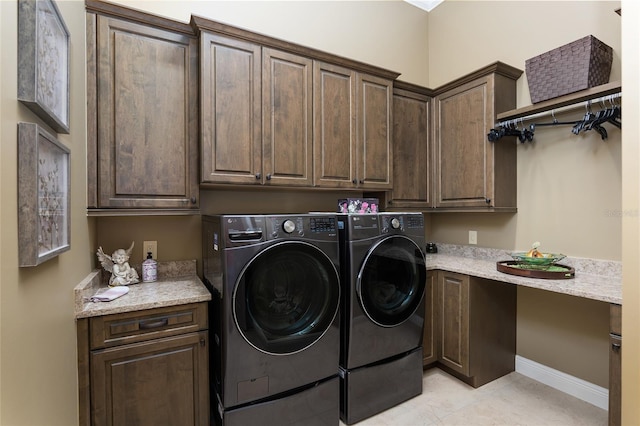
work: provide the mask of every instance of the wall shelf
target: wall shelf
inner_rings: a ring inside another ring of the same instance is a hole
[[[566,95],[553,99],[541,102],[528,106],[504,112],[497,115],[498,121],[504,121],[519,118],[568,106],[593,99],[621,92],[621,81],[616,81],[574,93]]]

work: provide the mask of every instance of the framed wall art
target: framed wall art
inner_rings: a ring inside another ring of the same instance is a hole
[[[51,134],[35,123],[18,123],[18,225],[19,267],[36,266],[70,249],[70,150],[62,144]]]
[[[18,99],[58,133],[69,133],[69,71],[70,35],[54,0],[18,0]]]

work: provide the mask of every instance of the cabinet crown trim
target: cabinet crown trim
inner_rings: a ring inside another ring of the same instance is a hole
[[[523,72],[524,71],[499,61],[494,63],[472,72],[435,89],[434,92],[434,96],[436,96],[447,91],[482,77],[492,74],[502,75],[503,76],[515,80],[519,79]]]
[[[139,10],[100,0],[85,0],[85,7],[87,12],[91,12],[103,15],[108,15],[117,18],[128,20],[140,24],[149,25],[171,31],[182,33],[191,36],[196,35],[189,24],[166,18]]]
[[[434,97],[434,90],[412,83],[404,81],[398,80],[393,81],[394,90],[400,90],[409,91],[420,94],[425,96]]]
[[[190,23],[195,33],[206,32],[239,39],[266,47],[273,48],[331,63],[393,80],[398,77],[400,73],[326,52],[255,32],[244,29],[196,15],[192,15]]]

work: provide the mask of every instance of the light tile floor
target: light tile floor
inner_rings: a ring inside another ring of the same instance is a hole
[[[423,382],[423,394],[356,424],[358,426],[406,426],[449,425],[472,426],[478,425],[517,426],[606,426],[608,422],[607,411],[562,392],[515,372],[475,389],[437,368],[424,371]]]

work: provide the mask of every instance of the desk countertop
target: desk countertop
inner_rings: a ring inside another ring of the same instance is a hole
[[[503,250],[479,248],[468,246],[462,246],[438,244],[438,254],[426,254],[426,264],[428,270],[444,270],[534,288],[616,304],[622,304],[622,266],[620,261],[613,261],[567,257],[558,263],[573,267],[575,271],[575,277],[570,279],[543,279],[524,277],[504,273],[497,270],[497,261],[512,260],[508,251]]]

